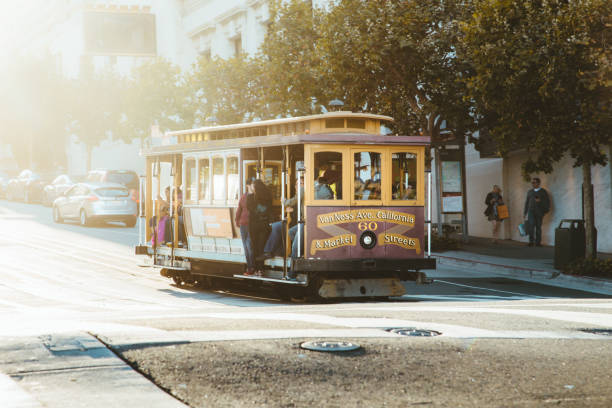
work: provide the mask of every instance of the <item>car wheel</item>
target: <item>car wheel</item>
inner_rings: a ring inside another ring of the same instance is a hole
[[[62,223],[63,221],[58,207],[53,207],[53,218],[54,222],[58,223]]]
[[[89,221],[85,210],[83,209],[81,209],[80,214],[80,225],[83,226],[87,226],[89,223]]]

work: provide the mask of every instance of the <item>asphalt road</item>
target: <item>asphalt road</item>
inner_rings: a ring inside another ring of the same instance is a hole
[[[137,228],[125,228],[119,224],[84,228],[74,224],[53,224],[50,208],[0,201],[0,373],[0,406],[95,407],[152,406],[232,407],[393,406],[545,406],[612,406],[612,337],[596,330],[612,328],[612,301],[605,296],[518,281],[471,270],[443,269],[427,274],[435,280],[431,285],[406,284],[408,295],[383,302],[289,303],[277,298],[274,293],[239,287],[208,291],[174,285],[133,255],[132,246],[138,242]],[[333,341],[356,343],[361,348],[346,354],[308,351],[300,348],[302,341]],[[433,336],[421,337],[406,336],[391,329],[412,328]]]

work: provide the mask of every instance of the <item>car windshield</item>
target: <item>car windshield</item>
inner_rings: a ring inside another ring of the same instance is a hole
[[[95,192],[98,196],[111,198],[114,197],[126,197],[130,194],[129,193],[126,189],[120,188],[100,188],[95,190]]]
[[[129,188],[136,188],[138,185],[138,180],[136,175],[132,173],[109,173],[106,181],[109,182],[117,183],[125,185]]]

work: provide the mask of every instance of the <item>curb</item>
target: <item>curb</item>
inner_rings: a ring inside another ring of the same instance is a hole
[[[612,296],[612,281],[608,280],[588,277],[580,277],[562,274],[558,270],[550,269],[524,267],[504,264],[500,258],[489,261],[455,257],[441,255],[433,252],[431,255],[437,259],[438,264],[452,267],[467,268],[475,271],[490,272],[500,275],[511,277],[516,279],[540,283],[547,285],[570,289],[579,290]]]

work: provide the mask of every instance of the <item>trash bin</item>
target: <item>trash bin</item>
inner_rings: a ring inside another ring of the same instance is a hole
[[[559,269],[577,259],[585,257],[586,247],[586,241],[584,220],[580,219],[563,219],[555,230],[554,268]]]

